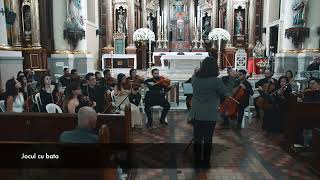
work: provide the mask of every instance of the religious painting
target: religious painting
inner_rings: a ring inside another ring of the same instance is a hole
[[[234,17],[234,35],[237,36],[244,36],[245,34],[245,9],[242,9],[242,7],[239,7],[239,8],[235,10]]]
[[[208,13],[206,12],[204,17],[202,17],[202,21],[203,23],[202,25],[203,39],[206,40],[208,39],[208,36],[211,30],[211,16],[208,16]]]
[[[120,8],[116,10],[116,32],[119,33],[127,33],[127,13],[126,9],[125,9],[121,6]]]

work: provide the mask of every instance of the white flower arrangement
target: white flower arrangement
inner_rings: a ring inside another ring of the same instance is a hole
[[[268,66],[268,61],[259,61],[261,62],[257,62],[256,65],[260,68],[267,68]]]
[[[133,40],[136,41],[147,41],[152,40],[150,41],[155,41],[155,33],[151,30],[148,28],[140,28],[136,30],[133,34]]]
[[[229,41],[231,37],[228,31],[224,29],[220,28],[215,28],[209,33],[208,38],[209,40],[216,41],[220,39],[225,41]]]

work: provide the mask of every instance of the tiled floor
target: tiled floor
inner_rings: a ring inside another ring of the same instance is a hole
[[[217,127],[214,136],[214,146],[213,155],[211,159],[211,169],[207,171],[201,170],[196,171],[189,166],[188,168],[174,169],[138,169],[136,179],[141,180],[192,180],[219,179],[233,180],[244,179],[242,180],[252,179],[320,179],[310,168],[306,163],[295,159],[284,151],[279,145],[279,140],[282,136],[264,137],[259,127],[259,122],[255,122],[241,131],[228,129],[227,130]],[[192,139],[192,127],[186,123],[185,117],[187,112],[170,112],[168,116],[169,126],[152,130],[142,130],[134,131],[132,137],[134,143],[183,143],[187,144]],[[191,155],[192,148],[189,148],[189,152],[186,159]]]

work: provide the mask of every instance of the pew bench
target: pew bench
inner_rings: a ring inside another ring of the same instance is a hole
[[[320,130],[318,127],[317,129],[313,129],[312,140],[312,150],[315,154],[315,159],[313,161],[313,166],[317,168],[319,172],[320,170]]]

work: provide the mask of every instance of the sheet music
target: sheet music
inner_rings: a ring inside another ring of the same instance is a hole
[[[191,83],[183,83],[184,96],[185,95],[192,95],[193,93],[193,88]]]

